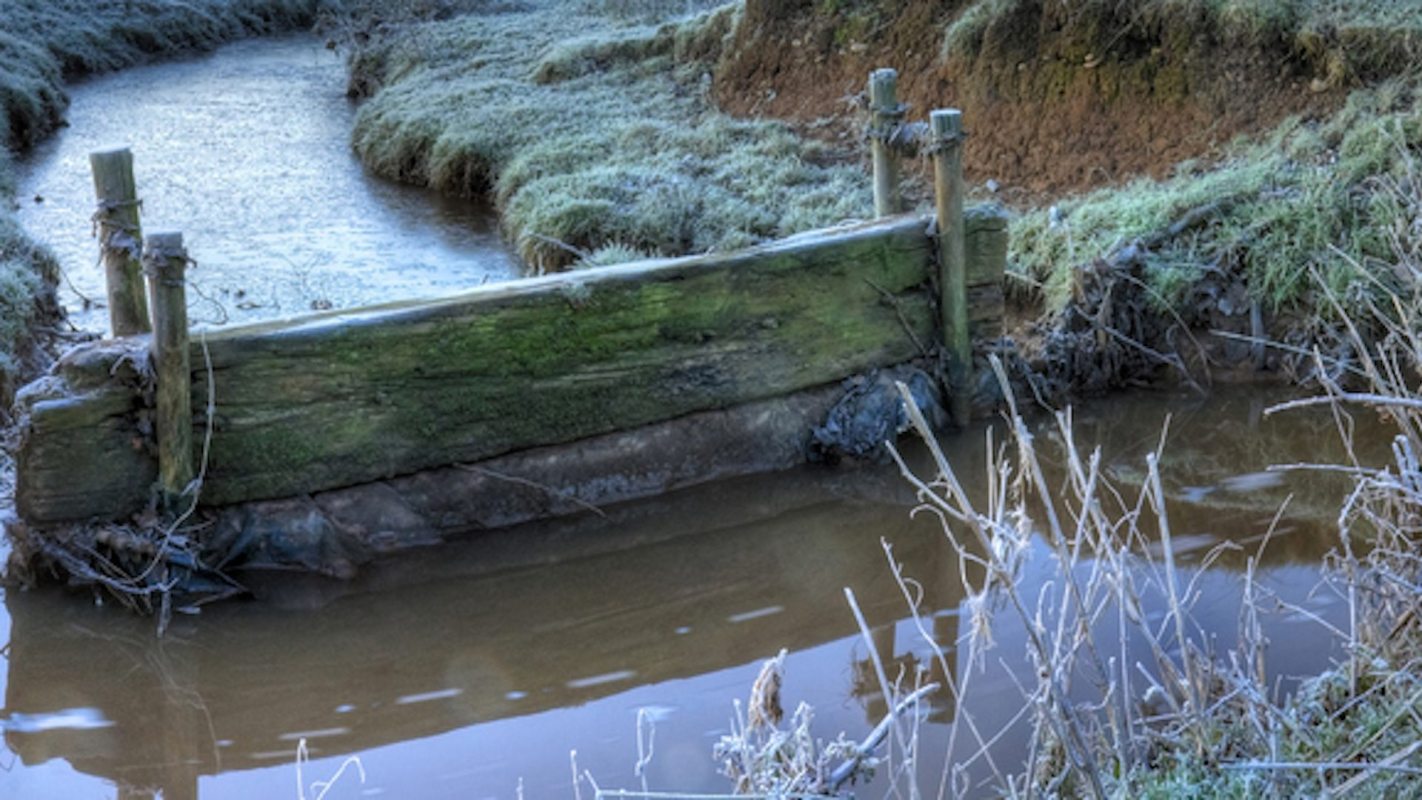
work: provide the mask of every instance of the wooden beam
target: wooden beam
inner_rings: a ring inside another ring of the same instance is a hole
[[[439,300],[408,302],[216,331],[206,336],[217,406],[202,503],[220,504],[301,494],[486,458],[535,446],[563,443],[691,413],[787,394],[918,356],[917,343],[931,341],[936,325],[927,288],[933,256],[922,218],[903,218],[852,228],[817,232],[730,254],[632,264],[493,285]],[[72,362],[45,385],[28,390],[26,432],[18,457],[17,502],[25,519],[48,522],[131,513],[152,474],[109,475],[85,489],[64,478],[79,464],[133,444],[116,438],[132,426],[117,404],[101,413],[73,394],[78,368]],[[207,355],[195,345],[191,351],[193,395],[199,408],[207,406]],[[198,443],[207,425],[200,418],[194,424]],[[86,409],[83,415],[64,411],[75,402]],[[83,375],[100,375],[103,367],[89,365]]]

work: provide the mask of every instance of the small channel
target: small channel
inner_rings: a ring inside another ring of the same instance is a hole
[[[145,66],[83,81],[72,86],[67,128],[28,157],[22,166],[19,218],[30,234],[53,248],[65,272],[62,300],[78,328],[107,331],[103,278],[90,220],[96,206],[87,155],[92,151],[123,145],[132,147],[145,231],[180,230],[198,267],[190,272],[190,316],[196,326],[235,323],[456,291],[517,276],[521,265],[500,239],[496,214],[482,202],[444,196],[378,179],[363,168],[348,146],[355,107],[346,96],[343,60],[311,36],[239,42],[198,58]]]
[[[0,797],[112,796],[114,785],[160,790],[164,798],[292,797],[297,743],[305,737],[314,759],[304,771],[308,781],[331,777],[346,756],[359,755],[368,777],[363,787],[348,774],[332,797],[443,797],[573,798],[569,753],[606,788],[641,789],[636,773],[638,711],[655,723],[655,753],[646,776],[651,790],[724,793],[729,787],[710,754],[765,659],[789,648],[783,705],[813,704],[816,735],[860,737],[885,713],[865,646],[841,591],[853,587],[887,668],[938,669],[888,569],[881,540],[923,589],[927,622],[959,679],[969,667],[950,646],[970,627],[957,561],[933,519],[910,516],[914,494],[893,468],[869,467],[805,469],[718,484],[584,516],[514,529],[389,561],[348,583],[249,574],[260,599],[214,606],[198,617],[179,618],[162,641],[154,641],[151,623],[57,590],[7,594],[2,724],[10,769],[0,772]],[[1168,416],[1171,422],[1163,463],[1177,555],[1190,571],[1221,541],[1239,544],[1199,576],[1196,619],[1226,650],[1236,638],[1244,556],[1254,553],[1285,497],[1293,496],[1262,557],[1258,585],[1294,607],[1264,616],[1269,671],[1286,689],[1342,652],[1317,619],[1339,624],[1346,608],[1330,591],[1316,591],[1346,483],[1333,476],[1269,473],[1268,465],[1342,458],[1328,414],[1262,415],[1279,393],[1227,388],[1209,399],[1171,393],[1105,399],[1077,412],[1078,442],[1103,449],[1105,474],[1131,497]],[[1023,707],[1020,683],[1030,675],[1021,625],[1005,610],[990,618],[995,646],[961,705],[938,696],[922,728],[922,785],[936,787],[948,734],[968,714],[990,736]],[[947,454],[972,492],[983,492],[987,425],[947,438]],[[1033,597],[1058,569],[1048,547],[1037,538],[1024,568],[1025,596]],[[1024,737],[1008,735],[994,745],[994,757],[1008,770],[1023,759]],[[1388,437],[1359,418],[1360,454],[1385,449]],[[1045,421],[1036,434],[1049,466],[1061,451]]]
[[[910,515],[915,496],[895,469],[819,467],[718,484],[574,518],[534,525],[392,560],[345,584],[279,574],[246,576],[259,596],[177,619],[164,639],[154,639],[152,623],[56,589],[3,593],[0,797],[295,798],[297,743],[307,740],[313,760],[303,769],[306,783],[331,777],[347,756],[359,756],[368,778],[362,786],[349,773],[328,797],[573,798],[569,752],[603,787],[637,789],[638,717],[655,725],[655,749],[645,778],[652,791],[726,792],[710,753],[765,659],[788,647],[785,706],[812,703],[818,737],[862,736],[886,710],[842,589],[853,587],[873,632],[873,648],[891,669],[940,669],[911,621],[881,542],[924,588],[924,611],[957,676],[967,669],[951,646],[968,628],[958,562],[932,517]],[[58,252],[71,285],[65,298],[81,328],[104,330],[105,312],[82,302],[103,295],[90,228],[89,151],[125,141],[134,147],[147,228],[181,228],[197,261],[192,316],[202,324],[224,324],[466,288],[517,274],[488,208],[378,181],[365,173],[344,145],[351,120],[339,59],[308,38],[240,43],[203,58],[130,70],[77,85],[68,129],[29,160],[21,219]],[[1286,497],[1293,497],[1262,560],[1259,584],[1295,608],[1265,618],[1270,673],[1283,679],[1321,669],[1339,649],[1317,619],[1337,621],[1345,609],[1329,592],[1315,592],[1345,483],[1265,471],[1268,465],[1342,458],[1327,414],[1263,417],[1275,394],[1235,388],[1206,399],[1174,394],[1134,395],[1097,402],[1076,415],[1081,444],[1103,446],[1108,474],[1125,493],[1134,491],[1168,414],[1173,419],[1164,462],[1178,555],[1189,564],[1225,540],[1253,552]],[[936,697],[923,728],[922,785],[935,786],[947,737],[968,713],[990,736],[1023,707],[1020,683],[1028,672],[1021,625],[1002,613],[991,619],[996,647],[962,703]],[[1244,558],[1226,555],[1200,577],[1197,622],[1224,643],[1235,638]],[[960,476],[984,479],[986,425],[945,442]],[[1057,570],[1048,548],[1037,539],[1023,571],[1029,597]],[[994,745],[993,756],[1009,770],[1022,761],[1023,737],[1007,735]],[[1363,431],[1363,443],[1386,448],[1386,435]],[[1054,433],[1043,425],[1038,433],[1049,455]]]

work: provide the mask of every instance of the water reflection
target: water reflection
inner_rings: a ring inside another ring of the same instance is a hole
[[[4,739],[27,770],[54,757],[123,788],[126,796],[203,797],[288,796],[296,743],[306,737],[317,759],[359,753],[373,778],[366,790],[427,797],[513,796],[521,778],[528,797],[572,797],[568,750],[606,786],[634,786],[636,709],[649,708],[658,726],[652,788],[723,792],[709,752],[763,659],[789,647],[786,708],[803,699],[816,707],[816,734],[862,736],[886,711],[868,649],[842,599],[842,587],[853,587],[870,627],[873,650],[892,677],[924,668],[935,681],[947,676],[907,615],[903,594],[887,566],[881,536],[923,594],[924,624],[948,651],[947,668],[961,680],[965,667],[953,645],[966,632],[959,566],[932,517],[909,518],[913,494],[892,469],[819,469],[727,482],[590,515],[481,536],[392,561],[348,584],[277,574],[250,577],[261,598],[178,620],[167,638],[155,642],[149,623],[54,592],[11,593],[5,598],[11,621]],[[1167,410],[1175,415],[1167,455],[1174,531],[1182,553],[1200,554],[1227,538],[1242,544],[1201,578],[1197,620],[1224,644],[1236,634],[1240,569],[1289,492],[1296,497],[1263,557],[1260,585],[1308,613],[1280,613],[1265,620],[1272,676],[1284,677],[1324,667],[1333,642],[1307,615],[1337,620],[1343,607],[1314,589],[1345,483],[1332,476],[1286,476],[1282,482],[1241,480],[1276,462],[1330,459],[1327,414],[1269,420],[1249,412],[1269,399],[1247,391],[1204,402],[1177,396],[1106,401],[1077,416],[1081,442],[1102,442],[1108,471],[1128,499]],[[934,785],[948,731],[967,714],[990,735],[1023,707],[1020,684],[1029,674],[1021,625],[1001,613],[992,622],[996,645],[960,709],[947,691],[934,696],[923,735],[925,785]],[[986,468],[982,429],[949,440],[949,457],[964,479],[980,479]],[[1024,571],[1024,596],[1035,597],[1057,568],[1039,541]],[[1022,735],[1007,735],[993,751],[1005,766],[1021,759]],[[1359,452],[1385,447],[1386,437],[1369,436]],[[1038,426],[1039,442],[1052,440],[1051,426]]]
[[[756,662],[784,646],[800,653],[853,635],[854,620],[834,603],[840,586],[854,586],[887,662],[897,659],[893,625],[903,613],[902,596],[884,567],[879,535],[898,542],[897,555],[928,571],[925,611],[954,610],[962,595],[932,527],[910,521],[898,505],[835,502],[843,475],[802,475],[747,503],[747,485],[717,487],[660,508],[680,507],[672,539],[575,561],[491,574],[472,543],[465,552],[416,557],[392,569],[426,577],[393,593],[374,590],[399,578],[375,575],[366,584],[338,585],[312,579],[296,589],[283,577],[261,605],[217,609],[155,644],[147,623],[95,611],[52,593],[13,594],[7,599],[13,623],[6,711],[11,719],[87,706],[113,724],[108,729],[7,730],[7,742],[28,765],[61,755],[80,770],[137,790],[161,790],[165,798],[195,796],[199,776],[290,762],[302,736],[317,756],[353,753],[509,718],[579,705],[628,690]],[[667,536],[667,517],[642,506],[604,530],[608,548]],[[494,551],[519,549],[514,536],[561,539],[587,524],[575,521],[481,543]],[[862,728],[882,715],[881,698],[869,701]],[[939,704],[935,716],[951,720],[953,709]],[[730,714],[729,697],[722,697],[721,716]]]

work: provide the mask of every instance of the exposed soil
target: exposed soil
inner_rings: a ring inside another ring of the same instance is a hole
[[[1161,177],[1182,160],[1209,155],[1237,135],[1269,129],[1287,116],[1333,109],[1346,94],[1324,55],[1304,53],[1289,40],[1231,41],[1208,20],[1176,19],[1166,25],[1129,18],[1129,9],[1103,22],[1100,11],[1072,18],[1073,3],[1023,2],[982,30],[977,52],[943,56],[944,32],[969,3],[922,0],[789,0],[750,0],[731,52],[721,61],[716,80],[717,101],[732,114],[777,116],[847,141],[857,134],[856,103],[873,68],[892,67],[900,72],[900,95],[916,117],[943,106],[962,107],[970,133],[964,161],[970,181],[996,180],[1012,198],[1035,198],[1117,182],[1139,174]]]

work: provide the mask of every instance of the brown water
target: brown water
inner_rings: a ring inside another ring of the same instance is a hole
[[[347,145],[355,107],[344,95],[345,71],[340,57],[309,36],[235,43],[200,58],[141,67],[87,80],[72,87],[67,129],[37,150],[22,166],[19,218],[28,231],[58,254],[65,274],[62,298],[74,324],[87,330],[107,331],[107,311],[87,300],[102,302],[105,295],[90,219],[95,207],[88,153],[124,144],[132,147],[145,231],[181,230],[198,268],[190,272],[190,314],[195,324],[227,324],[455,291],[517,275],[519,266],[498,235],[496,215],[483,203],[447,197],[377,179],[366,173]]]
[[[655,720],[655,753],[646,777],[652,790],[726,791],[709,753],[766,658],[789,647],[785,700],[815,705],[817,734],[862,736],[883,711],[842,587],[854,588],[889,667],[932,663],[886,567],[880,537],[923,585],[936,639],[957,640],[963,603],[956,562],[930,519],[908,517],[914,497],[893,469],[810,469],[729,482],[591,515],[518,529],[393,560],[347,584],[274,575],[259,583],[260,600],[213,607],[201,616],[177,619],[165,640],[154,640],[150,623],[58,591],[9,594],[1,717],[8,754],[0,758],[0,798],[115,797],[115,785],[161,788],[165,798],[296,798],[295,746],[305,736],[316,759],[304,771],[307,782],[331,776],[346,755],[359,755],[368,780],[347,774],[327,797],[513,798],[573,798],[569,753],[605,787],[636,788],[638,710]],[[1330,592],[1314,592],[1344,485],[1312,477],[1289,478],[1262,471],[1270,464],[1337,457],[1324,415],[1262,419],[1269,395],[1233,389],[1207,401],[1179,395],[1139,395],[1100,402],[1078,415],[1082,442],[1100,442],[1111,474],[1129,493],[1167,413],[1175,414],[1165,463],[1178,548],[1187,561],[1225,538],[1256,544],[1284,496],[1297,494],[1264,559],[1261,584],[1316,615],[1337,621],[1343,608]],[[965,705],[983,731],[995,731],[1022,707],[1019,678],[1027,669],[1021,625],[1000,613],[993,626],[997,644]],[[1295,611],[1265,618],[1272,672],[1285,678],[1323,668],[1337,649],[1321,627]],[[1238,558],[1224,560],[1202,578],[1197,620],[1227,648],[1234,640],[1241,577]],[[961,711],[940,697],[923,727],[925,784],[936,787],[942,747]],[[950,437],[949,456],[965,478],[983,475],[984,429]],[[1057,568],[1039,541],[1024,572],[1030,597]],[[1021,731],[1005,736],[993,752],[1009,768],[1023,757]]]
[[[709,753],[766,658],[789,648],[785,705],[814,704],[818,736],[862,736],[884,711],[841,588],[854,588],[885,662],[911,667],[932,662],[886,566],[881,537],[921,584],[936,639],[956,641],[964,597],[954,558],[931,519],[910,519],[913,494],[892,469],[810,469],[729,482],[592,515],[519,529],[393,560],[345,585],[289,575],[248,576],[260,598],[176,620],[165,639],[155,639],[151,623],[57,590],[5,595],[0,798],[164,797],[297,798],[295,747],[305,737],[315,759],[303,772],[307,783],[331,776],[347,755],[359,755],[368,779],[346,775],[327,797],[511,798],[573,798],[569,753],[605,787],[636,788],[638,711],[655,723],[655,752],[646,776],[652,790],[725,791]],[[339,60],[308,38],[238,44],[199,59],[131,70],[76,86],[69,130],[31,158],[22,195],[24,223],[56,248],[72,286],[66,298],[81,327],[103,329],[105,313],[82,302],[103,294],[88,220],[93,207],[87,152],[118,143],[133,145],[147,229],[181,228],[197,260],[192,316],[210,325],[459,289],[515,273],[487,209],[371,179],[344,147],[350,119]],[[1343,485],[1263,472],[1270,463],[1328,460],[1334,437],[1322,415],[1264,422],[1265,394],[1235,390],[1205,402],[1188,396],[1137,396],[1098,403],[1078,416],[1082,441],[1103,444],[1114,477],[1130,491],[1169,411],[1176,414],[1165,462],[1178,549],[1195,557],[1223,538],[1257,542],[1285,495],[1297,494],[1266,558],[1262,584],[1324,619],[1337,619],[1342,607],[1328,592],[1313,593]],[[997,646],[961,710],[938,697],[923,728],[925,785],[935,785],[950,727],[969,710],[983,731],[996,731],[1023,706],[1016,677],[1027,670],[1021,627],[1005,616],[994,623]],[[1296,612],[1266,619],[1273,671],[1284,677],[1325,666],[1335,645],[1318,625]],[[1233,640],[1240,580],[1238,558],[1224,560],[1202,579],[1198,622],[1226,643]],[[983,476],[984,430],[950,438],[952,460],[967,479]],[[1031,597],[1056,566],[1039,542],[1024,574]],[[1021,730],[1003,737],[994,753],[1009,768],[1023,756]]]

